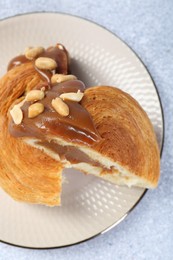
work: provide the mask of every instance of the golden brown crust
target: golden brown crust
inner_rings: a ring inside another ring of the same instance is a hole
[[[106,157],[117,163],[133,174],[140,177],[150,183],[151,187],[155,187],[158,184],[160,163],[159,158],[159,150],[153,128],[147,115],[137,102],[129,95],[116,88],[104,86],[88,88],[81,103],[88,110],[92,117],[98,131],[102,138],[102,141],[94,145],[92,149],[98,152],[104,157]],[[0,145],[1,149],[0,160],[0,186],[16,200],[49,205],[60,205],[61,177],[62,165],[39,150],[28,145],[19,138],[13,138],[8,131],[8,119],[7,114],[12,104],[25,92],[33,88],[42,80],[33,67],[32,63],[26,63],[9,71],[0,81]],[[111,174],[106,171],[101,174]]]
[[[152,124],[144,110],[141,107],[136,100],[126,93],[116,88],[105,86],[96,86],[98,87],[93,87],[86,90],[81,104],[88,110],[92,117],[96,127],[103,140],[92,148],[106,157],[107,157],[116,162],[129,171],[149,182],[153,188],[158,184],[158,182],[160,171],[160,159],[159,150]]]
[[[24,143],[21,139],[12,137],[8,132],[8,123],[7,112],[14,101],[18,98],[27,90],[31,89],[42,80],[35,71],[31,62],[12,69],[1,79],[0,84],[0,146],[1,150],[0,161],[0,186],[16,200],[49,205],[52,206],[60,204],[61,182],[61,174],[62,168],[61,164],[43,153],[43,152]]]

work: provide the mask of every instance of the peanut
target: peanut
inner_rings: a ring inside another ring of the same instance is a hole
[[[40,90],[31,90],[26,96],[25,100],[28,101],[35,101],[42,100],[43,99],[45,94],[44,95],[44,91]]]
[[[33,59],[38,57],[38,56],[44,52],[44,48],[42,47],[30,47],[32,48],[27,48],[25,51],[25,57],[30,60],[34,60]]]
[[[57,66],[57,65],[56,61],[50,58],[46,57],[40,57],[35,60],[35,65],[38,69],[47,70],[54,70]]]
[[[84,93],[80,92],[80,91],[79,89],[77,93],[74,92],[64,93],[60,95],[60,98],[64,100],[68,100],[72,101],[79,102],[81,101],[84,95]]]
[[[69,109],[68,105],[64,102],[63,101],[61,98],[57,97],[56,99],[53,99],[51,103],[53,108],[54,108],[57,113],[58,113],[62,116],[64,116],[64,117],[69,115]]]
[[[76,76],[72,75],[57,74],[54,74],[51,78],[51,83],[59,83],[71,80],[76,80],[77,79]]]
[[[44,105],[41,103],[37,103],[39,102],[35,103],[29,106],[28,111],[28,118],[33,118],[37,116],[43,112],[44,110]]]
[[[23,117],[23,113],[21,109],[18,105],[15,105],[10,111],[10,113],[15,124],[17,125],[21,124]]]

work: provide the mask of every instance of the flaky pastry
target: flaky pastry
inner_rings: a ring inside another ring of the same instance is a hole
[[[97,86],[88,88],[73,75],[67,75],[67,66],[65,73],[50,74],[50,70],[57,69],[50,61],[52,57],[44,55],[42,60],[40,56],[35,63],[28,60],[10,69],[0,82],[0,145],[1,149],[0,164],[0,186],[16,200],[49,205],[59,205],[62,182],[62,169],[72,167],[85,173],[94,175],[120,185],[137,186],[147,188],[155,188],[158,183],[160,172],[160,161],[159,150],[153,127],[147,115],[137,101],[133,99],[130,95],[115,87],[105,86]]]

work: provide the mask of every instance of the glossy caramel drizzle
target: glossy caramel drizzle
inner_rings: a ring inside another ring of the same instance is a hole
[[[91,145],[101,139],[95,127],[92,119],[88,111],[79,103],[72,101],[65,101],[69,108],[70,112],[68,116],[63,117],[56,112],[51,105],[51,101],[63,93],[76,92],[79,90],[84,93],[86,87],[82,81],[76,80],[67,81],[62,83],[52,85],[50,81],[53,72],[49,71],[37,70],[39,69],[35,68],[42,78],[44,82],[38,85],[33,89],[40,89],[44,86],[46,90],[45,93],[45,98],[38,102],[44,104],[44,112],[36,117],[34,118],[28,118],[28,107],[34,102],[25,102],[21,108],[23,113],[23,120],[21,124],[17,126],[11,119],[9,125],[9,131],[12,136],[17,137],[34,137],[39,139],[45,142],[47,140],[52,136],[55,138],[61,137],[66,140],[73,143],[83,143],[87,145]],[[51,47],[39,56],[49,57],[53,59],[57,62],[58,66],[58,73],[66,72],[64,74],[68,73],[68,64],[66,67],[62,53],[59,56],[59,51],[55,50],[55,48]],[[30,62],[26,58],[22,56],[18,56],[9,62],[8,70],[27,62]]]

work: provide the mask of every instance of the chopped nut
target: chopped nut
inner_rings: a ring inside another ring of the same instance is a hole
[[[72,75],[57,74],[54,74],[51,78],[51,83],[59,83],[71,80],[76,80],[77,79],[76,76]]]
[[[60,98],[58,96],[57,98],[52,100],[52,103],[51,101],[52,106],[55,110],[57,112],[62,116],[68,116],[69,114],[69,108],[67,104],[63,102],[64,101]]]
[[[31,91],[27,93],[29,94],[27,94],[25,99],[27,100],[25,101],[35,101],[42,100],[43,99],[45,94],[44,95],[44,91],[40,90],[31,90]]]
[[[10,113],[15,124],[18,125],[22,122],[23,116],[23,114],[21,108],[17,105],[15,105],[10,111]]]
[[[34,60],[33,59],[38,57],[38,56],[44,52],[44,48],[42,47],[30,47],[32,48],[27,48],[25,51],[25,57],[30,60]]]
[[[41,103],[37,103],[39,102],[35,103],[29,106],[28,111],[28,118],[33,118],[37,116],[43,112],[44,110],[44,105]]]
[[[72,101],[79,102],[81,101],[84,95],[84,93],[80,92],[80,91],[79,89],[77,93],[74,92],[64,93],[60,95],[60,98],[64,100],[68,100]]]
[[[56,61],[50,58],[46,57],[40,57],[35,60],[35,65],[38,69],[47,70],[54,70],[57,66],[57,65]]]

